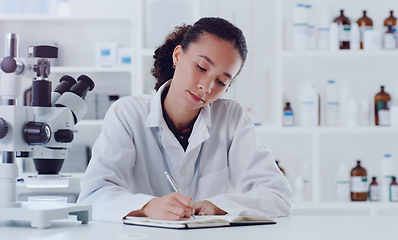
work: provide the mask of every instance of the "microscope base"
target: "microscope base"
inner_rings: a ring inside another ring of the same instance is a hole
[[[10,208],[0,208],[0,220],[31,221],[31,227],[36,227],[42,229],[51,226],[51,220],[64,219],[69,217],[69,215],[76,215],[78,221],[82,221],[82,224],[87,224],[92,218],[92,206],[88,205],[82,205],[70,203],[66,203],[61,205],[53,206],[50,204],[40,204],[34,203],[34,204],[27,202],[22,202],[22,207]]]

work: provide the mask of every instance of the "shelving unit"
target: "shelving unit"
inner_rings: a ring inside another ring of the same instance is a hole
[[[293,189],[295,181],[297,175],[302,174],[303,163],[307,162],[309,167],[310,197],[304,202],[296,204],[294,214],[301,215],[318,215],[322,214],[341,215],[398,215],[398,204],[387,202],[365,202],[359,203],[355,202],[335,203],[335,179],[339,163],[344,162],[347,167],[347,175],[355,165],[355,161],[359,159],[368,172],[368,180],[373,176],[380,178],[380,161],[385,153],[389,153],[398,161],[398,127],[393,127],[368,126],[348,127],[344,126],[334,127],[324,126],[324,114],[321,108],[321,127],[282,127],[282,121],[283,109],[285,101],[291,101],[293,108],[293,112],[298,104],[297,94],[298,84],[305,81],[309,81],[315,84],[321,96],[321,106],[327,80],[333,79],[348,86],[356,87],[353,91],[355,99],[365,99],[370,103],[382,84],[387,85],[392,92],[398,73],[394,63],[398,62],[398,50],[381,50],[369,51],[361,50],[319,51],[315,50],[303,51],[292,51],[292,33],[291,29],[293,8],[300,1],[290,0],[276,1],[275,18],[275,44],[276,76],[273,83],[273,96],[274,102],[271,110],[273,118],[271,125],[257,128],[259,137],[265,142],[284,169]],[[398,9],[398,5],[387,1],[378,2],[376,7],[373,2],[365,6],[359,6],[352,1],[329,1],[321,3],[325,9],[347,9],[351,11],[357,10],[360,15],[363,9],[369,9],[380,14],[375,17],[374,24],[380,25],[381,13],[388,14],[389,9]],[[314,10],[319,2],[312,1]],[[317,12],[318,16],[323,12]]]

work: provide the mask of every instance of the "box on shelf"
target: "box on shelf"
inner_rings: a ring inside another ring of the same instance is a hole
[[[96,59],[95,60],[96,66],[101,67],[112,67],[116,66],[117,56],[117,42],[111,41],[109,42],[98,42],[96,43],[95,54]]]

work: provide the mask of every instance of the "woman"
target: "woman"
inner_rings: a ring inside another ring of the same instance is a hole
[[[222,18],[202,18],[192,26],[178,27],[155,52],[155,61],[152,73],[158,81],[155,86],[156,94],[144,97],[125,97],[114,103],[108,111],[105,117],[102,130],[93,148],[92,158],[81,183],[81,192],[78,203],[93,204],[93,215],[95,219],[119,221],[124,215],[145,216],[158,219],[177,220],[192,214],[209,215],[225,214],[273,217],[289,215],[292,209],[292,192],[286,179],[277,167],[269,150],[262,145],[256,137],[254,126],[240,105],[233,101],[218,99],[229,87],[244,65],[247,53],[246,42],[241,30]],[[173,176],[181,190],[181,194],[173,191],[164,174],[166,170]]]

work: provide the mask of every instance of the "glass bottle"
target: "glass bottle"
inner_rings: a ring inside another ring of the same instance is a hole
[[[368,190],[367,179],[367,172],[365,168],[364,168],[360,165],[361,161],[357,159],[357,165],[351,171],[350,187],[351,189],[351,200],[354,201],[366,201],[367,199]]]
[[[285,171],[284,170],[281,166],[280,168],[279,161],[280,160],[275,160],[276,163],[281,172],[285,175]]]
[[[380,92],[375,95],[375,125],[382,125],[386,126],[390,125],[390,117],[389,104],[391,99],[390,95],[386,92],[384,90],[384,86],[381,86],[381,88]]]
[[[350,31],[351,23],[349,19],[345,16],[344,15],[344,10],[340,10],[340,16],[336,18],[335,18],[333,22],[335,22],[338,24],[339,28],[339,43],[340,49],[350,49],[350,41],[349,43],[350,37]]]
[[[376,177],[372,177],[372,181],[370,185],[369,186],[369,196],[368,196],[370,201],[379,201],[380,199],[380,187],[377,182],[376,179]]]
[[[398,183],[396,181],[396,177],[394,176],[393,175],[392,180],[390,186],[390,201],[395,202],[397,202],[398,200]]]
[[[363,16],[357,20],[358,25],[360,29],[360,49],[363,49],[363,39],[364,31],[367,29],[372,29],[373,25],[371,18],[369,18],[366,14],[367,11],[364,10],[363,12]]]
[[[393,27],[394,32],[396,32],[396,26],[397,18],[392,14],[394,13],[391,9],[390,14],[391,15],[384,20],[385,31],[387,31],[387,29],[388,25],[394,26]]]
[[[291,107],[290,102],[286,102],[286,104],[283,110],[283,125],[286,126],[293,126],[294,124],[294,118],[293,111]]]

